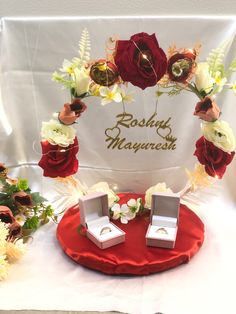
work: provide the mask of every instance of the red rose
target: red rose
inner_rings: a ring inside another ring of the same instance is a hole
[[[46,141],[41,142],[43,156],[42,157],[38,164],[44,171],[43,175],[47,177],[55,178],[56,177],[66,177],[72,175],[76,173],[78,169],[78,161],[76,155],[79,149],[78,146],[78,141],[76,136],[74,142],[74,143],[67,147],[62,147],[58,145],[53,145]]]
[[[123,80],[131,83],[134,85],[144,89],[147,87],[156,85],[157,82],[162,78],[166,71],[167,63],[167,59],[164,51],[160,48],[157,40],[155,34],[149,35],[146,33],[139,33],[134,35],[128,40],[118,40],[117,43],[116,50],[114,58],[116,64],[120,75]]]
[[[207,141],[204,137],[201,137],[196,143],[196,149],[194,153],[194,154],[198,159],[201,164],[205,166],[205,170],[209,176],[215,177],[217,174],[218,178],[222,178],[223,175],[226,170],[227,165],[230,164],[234,156],[235,152],[227,153],[215,146],[211,142]]]
[[[182,83],[186,83],[186,81],[190,76],[192,73],[195,66],[195,62],[196,54],[190,50],[187,50],[182,53],[177,52],[174,54],[168,59],[167,72],[171,81]]]

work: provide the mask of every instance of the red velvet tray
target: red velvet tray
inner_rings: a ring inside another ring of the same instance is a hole
[[[86,267],[106,273],[115,275],[122,274],[145,275],[166,270],[188,262],[197,252],[201,246],[204,240],[204,225],[198,216],[185,206],[181,205],[180,209],[179,224],[175,248],[173,249],[167,249],[147,247],[145,243],[145,236],[149,223],[149,219],[148,214],[137,217],[126,225],[119,222],[113,221],[117,226],[126,232],[126,242],[104,250],[99,249],[94,243],[78,232],[78,227],[80,224],[80,216],[79,209],[74,207],[70,208],[65,214],[59,224],[57,230],[57,238],[62,248],[66,254],[76,262]],[[143,197],[144,195],[120,193],[120,204],[126,203],[131,198]]]

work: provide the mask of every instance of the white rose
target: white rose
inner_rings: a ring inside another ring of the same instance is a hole
[[[151,208],[152,194],[156,192],[171,192],[173,191],[169,188],[167,188],[166,183],[160,183],[156,184],[157,185],[151,187],[146,191],[145,196],[145,207],[147,208]]]
[[[48,141],[50,144],[54,145],[58,145],[63,147],[67,147],[72,144],[74,143],[75,136],[76,132],[74,128],[73,127],[64,125],[55,120],[51,120],[48,122],[43,122],[42,125],[41,134],[43,139]]]
[[[196,86],[199,91],[203,90],[207,92],[209,92],[212,88],[213,85],[215,81],[211,76],[209,70],[209,65],[207,62],[197,63],[197,68],[195,74],[195,82]]]
[[[89,91],[90,77],[88,71],[87,71],[84,69],[78,70],[80,69],[75,68],[74,70],[75,78],[75,88],[77,96],[83,95]]]
[[[236,144],[234,135],[232,130],[227,122],[218,120],[214,122],[206,122],[201,124],[202,132],[203,134],[206,139],[211,142],[217,147],[221,149],[225,152],[230,153],[235,150],[235,146]]]
[[[98,192],[102,192],[107,194],[108,195],[108,199],[109,207],[113,207],[111,206],[118,201],[119,201],[119,197],[110,189],[108,183],[104,182],[98,182],[98,183],[89,188],[87,192],[89,193]]]

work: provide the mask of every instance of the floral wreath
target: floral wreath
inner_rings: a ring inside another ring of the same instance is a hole
[[[106,58],[93,61],[90,57],[90,42],[88,30],[84,29],[79,44],[78,56],[73,58],[71,62],[65,59],[59,72],[54,72],[52,79],[70,91],[71,101],[65,104],[59,112],[54,114],[54,118],[48,122],[43,122],[41,134],[42,157],[38,164],[43,170],[43,175],[47,177],[56,178],[59,183],[57,190],[60,198],[65,198],[65,208],[77,204],[78,196],[95,191],[107,192],[109,197],[109,203],[113,219],[121,218],[122,222],[126,223],[146,207],[150,208],[150,198],[152,193],[156,191],[170,191],[163,182],[147,190],[144,205],[141,199],[136,200],[132,199],[121,206],[117,203],[118,197],[104,181],[89,188],[83,185],[72,176],[78,171],[79,164],[76,155],[80,149],[74,126],[76,121],[87,108],[83,100],[91,96],[100,98],[103,106],[111,102],[122,103],[125,112],[125,104],[133,100],[132,96],[127,90],[128,83],[143,89],[153,86],[157,86],[156,96],[160,97],[163,93],[173,97],[183,91],[192,92],[199,98],[193,114],[202,120],[201,126],[202,136],[196,142],[196,149],[194,153],[199,162],[193,171],[186,170],[189,180],[188,186],[182,194],[200,187],[208,186],[211,182],[211,177],[221,179],[235,154],[235,137],[228,123],[220,119],[221,112],[215,101],[216,95],[226,88],[236,91],[236,83],[231,83],[227,81],[231,74],[236,71],[236,58],[232,61],[227,69],[224,65],[224,55],[233,40],[229,40],[210,52],[206,62],[197,62],[200,46],[190,48],[178,49],[174,46],[170,47],[167,55],[159,45],[155,34],[139,33],[131,36],[129,40],[122,40],[114,38],[109,39],[106,49],[107,54]]]

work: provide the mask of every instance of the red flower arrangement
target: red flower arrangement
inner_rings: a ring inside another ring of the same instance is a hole
[[[41,143],[43,156],[42,157],[38,164],[44,171],[43,176],[54,178],[59,177],[66,177],[74,174],[77,172],[79,164],[76,155],[78,153],[79,149],[77,137],[74,138],[74,143],[66,147],[62,147],[58,145],[53,145],[46,141],[42,141]]]
[[[185,50],[182,52],[176,52],[168,59],[167,72],[170,80],[174,82],[183,83],[185,84],[188,78],[189,78],[193,71],[195,67],[196,52],[193,50]]]
[[[226,170],[227,165],[231,163],[235,154],[235,152],[227,153],[217,147],[212,143],[208,141],[202,136],[196,143],[196,149],[194,153],[194,154],[198,159],[201,164],[205,166],[205,170],[208,175],[214,177],[222,178]]]
[[[114,57],[115,63],[118,69],[120,75],[123,81],[129,82],[136,86],[144,89],[150,86],[154,86],[164,75],[166,72],[167,63],[167,59],[164,51],[160,48],[157,40],[155,34],[149,35],[146,33],[139,33],[131,36],[130,40],[118,40],[116,44],[116,49]]]

